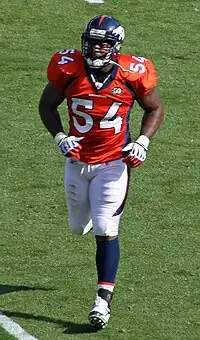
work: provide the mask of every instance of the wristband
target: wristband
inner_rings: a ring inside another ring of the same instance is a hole
[[[135,142],[142,145],[147,151],[148,149],[148,148],[150,141],[148,137],[144,135],[140,135],[139,137]]]
[[[56,142],[57,146],[59,144],[61,140],[67,137],[66,134],[62,133],[64,132],[59,132],[59,134],[58,132],[54,138]]]

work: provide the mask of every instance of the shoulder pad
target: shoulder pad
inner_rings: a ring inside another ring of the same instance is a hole
[[[67,49],[69,50],[63,50],[55,53],[52,57],[47,70],[48,79],[49,81],[54,83],[56,87],[62,88],[64,87],[70,78],[71,77],[77,76],[78,73],[80,69],[80,65],[82,65],[84,61],[81,52],[77,50],[71,49]]]
[[[125,77],[128,82],[134,90],[142,95],[146,95],[149,90],[153,87],[157,85],[158,79],[156,70],[152,62],[148,59],[142,56],[132,55],[120,55],[119,62],[120,65],[124,70]]]

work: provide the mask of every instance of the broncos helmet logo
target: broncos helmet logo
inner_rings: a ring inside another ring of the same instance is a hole
[[[125,35],[124,28],[121,26],[119,26],[113,30],[112,33],[113,35],[117,37],[117,38],[121,43],[124,39]]]

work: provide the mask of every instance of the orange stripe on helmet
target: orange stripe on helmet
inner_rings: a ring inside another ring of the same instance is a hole
[[[105,17],[106,16],[101,16],[99,22],[99,24],[100,26],[103,21]]]

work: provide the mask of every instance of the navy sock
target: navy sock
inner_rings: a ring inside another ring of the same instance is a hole
[[[115,239],[111,240],[96,240],[97,247],[96,256],[96,263],[98,278],[98,283],[105,283],[110,283],[114,285],[117,272],[119,263],[120,256],[120,252],[118,236]]]

